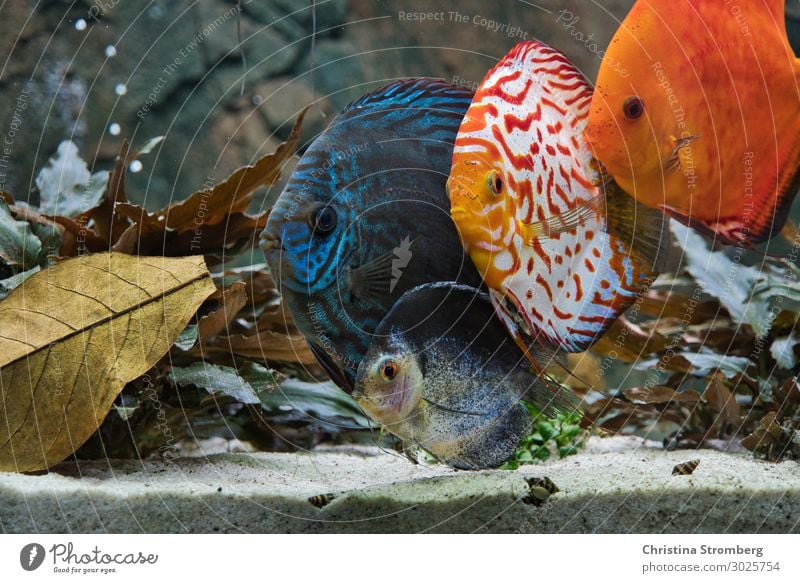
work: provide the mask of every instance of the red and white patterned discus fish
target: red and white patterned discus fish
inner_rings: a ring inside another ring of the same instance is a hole
[[[456,140],[451,173],[448,183],[452,217],[459,228],[464,246],[490,289],[498,313],[519,342],[531,346],[531,339],[522,339],[522,332],[541,345],[576,353],[587,349],[632,302],[654,275],[653,268],[664,216],[638,204],[613,183],[603,183],[583,138],[592,96],[592,86],[564,55],[538,41],[521,42],[487,74],[463,121]]]

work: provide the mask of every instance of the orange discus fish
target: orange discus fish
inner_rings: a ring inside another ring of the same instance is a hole
[[[652,267],[645,263],[656,257],[664,215],[638,204],[613,184],[603,183],[583,138],[593,87],[565,56],[538,41],[521,42],[488,73],[476,94],[457,135],[448,187],[452,215],[465,247],[490,290],[496,310],[518,343],[531,347],[530,336],[538,346],[576,352],[586,350],[631,303],[641,288],[654,277]]]
[[[767,240],[781,231],[800,182],[800,64],[787,40],[783,0],[637,0],[611,42],[599,73],[586,134],[594,155],[622,188],[643,204],[660,209],[682,222],[729,243],[741,243],[749,246]]]

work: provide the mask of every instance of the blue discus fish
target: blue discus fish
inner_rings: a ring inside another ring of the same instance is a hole
[[[465,253],[450,217],[445,185],[451,163],[454,139],[473,93],[439,80],[421,78],[396,81],[351,103],[307,149],[272,211],[260,241],[267,261],[296,324],[329,376],[348,393],[352,392],[355,373],[368,348],[376,328],[398,298],[408,290],[428,282],[455,281],[480,288],[482,280]]]

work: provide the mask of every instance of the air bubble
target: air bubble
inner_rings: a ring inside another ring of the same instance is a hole
[[[105,49],[105,53],[106,57],[110,58],[114,57],[117,53],[116,47],[113,45],[108,45]]]
[[[141,171],[143,167],[142,162],[138,160],[134,160],[130,163],[129,168],[130,172],[135,173],[137,173]]]
[[[111,125],[110,123],[108,130],[111,135],[116,136],[120,134],[121,132],[121,127],[119,123],[112,123]]]
[[[75,21],[74,26],[76,30],[81,31],[86,30],[87,27],[87,23],[85,19],[82,18]]]

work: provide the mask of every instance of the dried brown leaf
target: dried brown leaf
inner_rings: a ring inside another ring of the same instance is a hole
[[[223,222],[198,226],[197,230],[191,230],[180,232],[170,232],[160,238],[166,241],[164,246],[168,253],[172,254],[179,250],[189,250],[194,254],[205,254],[208,260],[221,260],[225,255],[229,256],[237,254],[241,248],[251,246],[255,243],[259,233],[265,228],[269,213],[264,213],[258,216],[253,216],[242,213],[236,212],[231,214]]]
[[[265,226],[268,212],[252,217],[245,212],[257,188],[271,184],[280,177],[280,173],[287,159],[293,155],[299,142],[303,116],[302,112],[287,140],[278,146],[275,152],[262,157],[255,164],[238,169],[223,182],[211,188],[193,193],[187,200],[176,203],[154,213],[149,213],[142,207],[128,202],[125,190],[125,175],[128,161],[132,159],[127,142],[122,146],[103,197],[97,206],[72,219],[67,217],[49,217],[64,228],[60,255],[67,257],[75,256],[83,249],[92,253],[111,250],[132,254],[168,256],[205,255],[208,261],[216,261],[226,254],[236,254],[243,248],[254,243],[257,235]]]
[[[661,319],[668,318],[673,318],[693,324],[717,318],[727,313],[715,301],[698,302],[685,294],[674,291],[651,289],[637,304],[641,313]]]
[[[223,331],[227,331],[229,323],[235,318],[238,312],[246,305],[248,299],[247,288],[245,282],[235,282],[222,292],[220,300],[220,307],[214,311],[202,317],[198,324],[198,335],[200,339],[207,339],[217,335]]]
[[[51,218],[43,215],[30,206],[18,204],[12,204],[9,208],[16,219],[25,221],[29,223],[38,224],[43,226],[56,228],[60,233],[63,232],[63,228]]]
[[[142,223],[134,222],[127,227],[112,247],[112,251],[134,255],[157,255],[156,245],[149,245],[153,249],[148,249],[148,253],[140,253],[141,246],[139,242],[146,241],[153,244],[163,232],[160,226],[148,221]],[[162,256],[171,255],[166,253],[161,253]],[[186,255],[191,254],[187,252],[182,255]]]
[[[631,322],[624,317],[619,317],[610,328],[593,347],[594,351],[604,356],[611,354],[616,354],[615,358],[618,358],[624,362],[630,363],[635,362],[647,355],[665,350],[669,340],[656,331],[649,331]]]
[[[201,344],[200,348],[193,349],[192,355],[231,355],[261,361],[269,362],[274,361],[307,365],[316,364],[316,359],[311,352],[302,334],[285,334],[269,330],[247,335],[217,336],[210,341]]]
[[[107,240],[99,236],[84,222],[80,222],[68,217],[60,216],[52,216],[51,219],[63,228],[62,235],[62,243],[59,249],[59,255],[63,257],[75,257],[84,250],[93,253],[109,251],[110,246]]]
[[[245,280],[249,287],[251,297],[250,301],[251,305],[271,304],[275,303],[279,295],[274,279],[270,271],[264,270],[265,271],[250,272]]]
[[[29,278],[0,304],[0,386],[3,398],[0,404],[0,470],[29,471],[47,468],[68,456],[96,431],[125,384],[146,372],[165,354],[200,305],[216,289],[201,257],[182,258],[134,257],[113,252],[80,257],[59,263]]]
[[[778,442],[783,436],[783,430],[776,420],[776,414],[773,412],[768,412],[761,420],[755,430],[741,441],[742,445],[750,451],[756,451],[772,445]]]
[[[796,377],[791,377],[782,384],[773,390],[776,402],[780,408],[793,405],[800,405],[800,388]]]
[[[127,196],[125,190],[125,178],[129,161],[129,144],[126,138],[122,144],[109,178],[103,198],[97,206],[82,214],[79,218],[86,222],[92,220],[92,229],[97,236],[104,239],[109,243],[109,247],[114,245],[128,228],[129,224],[125,218],[115,212],[115,206],[120,203],[127,203]]]
[[[723,375],[715,374],[712,378],[703,394],[709,405],[718,415],[719,422],[726,424],[736,424],[740,421],[741,415],[741,409],[734,396],[725,384]]]
[[[187,200],[175,204],[157,213],[166,217],[166,224],[168,228],[181,232],[194,230],[197,226],[197,220],[206,225],[218,223],[224,220],[226,216],[235,213],[243,213],[247,210],[253,193],[257,188],[271,184],[279,178],[281,170],[285,163],[295,152],[299,142],[303,120],[307,109],[301,112],[288,139],[279,146],[274,153],[264,156],[253,165],[240,168],[222,182],[210,189],[199,191],[190,196]]]

